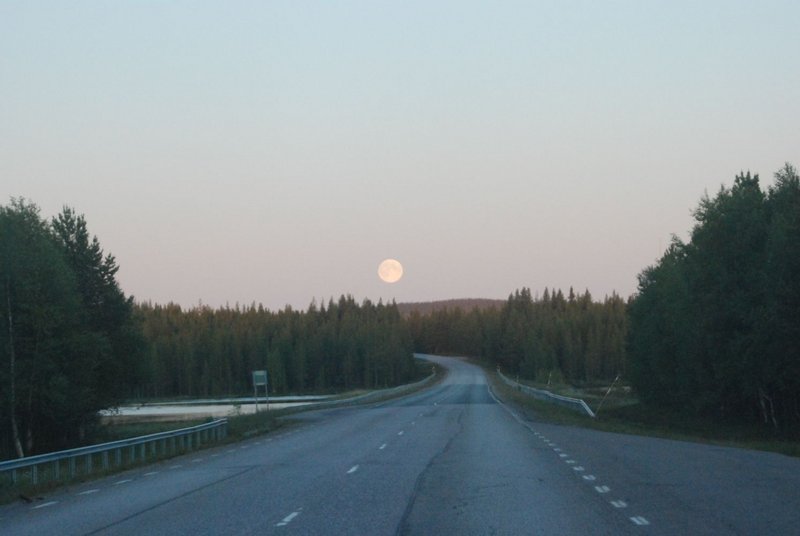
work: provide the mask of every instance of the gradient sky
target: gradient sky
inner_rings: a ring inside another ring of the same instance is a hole
[[[673,233],[685,238],[692,224],[691,211],[706,190],[712,194],[742,169],[760,173],[765,186],[786,160],[800,165],[800,2],[534,2],[220,1],[0,2],[0,203],[21,196],[36,202],[48,218],[66,204],[85,214],[91,231],[119,261],[121,287],[139,300],[213,305],[259,302],[272,309],[350,293],[357,299],[416,301],[464,297],[504,298],[517,287],[589,289],[597,299],[615,290],[626,297],[636,289],[636,275],[661,254]],[[386,257],[398,258],[405,268],[404,278],[393,286],[379,281],[376,266]]]

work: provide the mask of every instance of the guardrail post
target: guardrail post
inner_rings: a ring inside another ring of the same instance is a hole
[[[70,478],[74,478],[76,473],[76,463],[75,458],[76,457],[72,456],[69,459],[69,466]]]
[[[12,475],[12,484],[16,485],[17,481],[17,473],[16,469],[15,469],[11,471]]]
[[[90,474],[92,471],[92,456],[91,454],[87,454],[86,459],[86,474]]]
[[[119,448],[115,450],[115,463],[117,466],[121,465],[121,448]]]
[[[102,460],[103,470],[107,470],[109,465],[108,458],[108,453],[109,452],[105,451],[102,454]]]
[[[32,468],[31,475],[32,483],[37,485],[38,481],[38,465],[33,465]]]
[[[53,469],[54,479],[59,480],[60,480],[60,461],[56,459],[53,463]]]

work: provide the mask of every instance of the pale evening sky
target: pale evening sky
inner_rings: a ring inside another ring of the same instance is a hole
[[[786,160],[800,165],[800,2],[545,2],[463,1],[45,2],[0,0],[0,204],[21,196],[36,202],[48,218],[66,204],[85,214],[91,230],[119,261],[121,287],[139,300],[213,305],[259,302],[272,309],[307,306],[311,300],[351,293],[356,299],[415,301],[464,297],[504,298],[517,287],[589,289],[597,299],[615,290],[625,297],[635,290],[637,272],[654,261],[674,233],[685,238],[692,222],[690,213],[706,189],[712,194],[742,169],[760,173],[765,185]],[[378,263],[389,256],[403,262],[404,278],[391,286],[377,278]]]

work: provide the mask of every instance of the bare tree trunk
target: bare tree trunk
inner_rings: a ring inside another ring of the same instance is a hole
[[[769,397],[763,389],[760,387],[758,388],[759,394],[759,400],[762,412],[762,415],[765,423],[769,423],[771,421],[776,430],[778,427],[778,423],[775,414],[773,399]],[[770,405],[768,410],[765,400]]]
[[[10,417],[12,433],[12,440],[18,457],[22,459],[25,455],[20,441],[15,409],[16,403],[16,383],[15,378],[16,374],[15,370],[16,366],[15,351],[13,336],[14,332],[13,327],[13,319],[11,307],[10,292],[10,282],[7,277],[6,284],[7,308],[9,337],[10,371]]]

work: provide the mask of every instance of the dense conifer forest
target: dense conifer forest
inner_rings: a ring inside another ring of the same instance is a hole
[[[509,372],[528,379],[546,382],[554,380],[581,383],[611,380],[625,371],[626,307],[624,300],[615,294],[599,302],[594,301],[588,291],[576,295],[571,288],[566,297],[561,290],[552,291],[545,289],[541,297],[533,297],[529,289],[524,288],[513,293],[501,307],[495,308],[464,310],[459,307],[435,311],[427,316],[413,311],[408,319],[418,352],[456,354],[480,358]]]
[[[252,388],[250,372],[257,369],[268,369],[270,390],[277,394],[387,387],[412,380],[418,373],[412,355],[412,342],[407,328],[394,304],[356,303],[352,297],[341,297],[338,301],[319,306],[313,304],[305,311],[294,311],[290,307],[275,313],[258,306],[212,309],[208,307],[197,307],[184,311],[177,305],[142,304],[136,307],[146,341],[145,360],[146,378],[135,394],[146,397],[209,396],[248,393]]]

